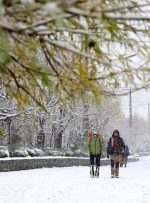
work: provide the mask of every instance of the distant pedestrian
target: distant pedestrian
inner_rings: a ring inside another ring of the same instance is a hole
[[[101,158],[102,148],[102,144],[101,137],[97,134],[99,133],[92,133],[94,134],[90,134],[89,138],[88,149],[89,147],[90,159],[90,175],[92,178],[95,177],[99,177],[100,160]],[[94,170],[94,165],[96,166],[96,170]]]
[[[120,167],[123,167],[124,161],[123,155],[124,151],[124,148],[122,148],[122,153],[121,151],[120,159],[119,164],[120,162]]]
[[[122,149],[124,149],[125,145],[122,138],[121,138],[118,130],[114,130],[113,134],[112,135],[109,140],[107,147],[107,158],[111,158],[111,177],[114,178],[119,178],[119,165],[120,159],[122,156]]]
[[[123,156],[124,166],[127,167],[128,157],[130,154],[128,145],[125,145],[124,152],[123,151]]]

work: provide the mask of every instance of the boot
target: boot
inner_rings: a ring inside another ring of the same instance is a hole
[[[96,166],[95,177],[97,177],[98,179],[99,175],[99,168],[100,167]]]
[[[113,167],[111,167],[111,178],[114,178],[115,176],[115,168]]]
[[[116,178],[119,178],[119,167],[117,167],[116,170]]]
[[[92,164],[90,167],[90,175],[92,179],[94,176],[94,166]]]

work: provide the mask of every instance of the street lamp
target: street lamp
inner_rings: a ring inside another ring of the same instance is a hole
[[[12,121],[10,117],[6,117],[4,120],[8,125],[8,144],[10,144],[10,140],[11,132],[11,121]]]
[[[37,140],[37,144],[39,148],[43,148],[44,146],[45,139],[45,135],[43,130],[42,130],[38,133]]]
[[[44,146],[45,139],[44,126],[46,118],[42,115],[41,116],[40,114],[39,119],[40,130],[37,137],[37,144],[39,148],[43,148]]]

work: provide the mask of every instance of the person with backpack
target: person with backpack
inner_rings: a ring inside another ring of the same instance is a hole
[[[90,136],[88,145],[90,156],[90,175],[93,179],[93,177],[97,177],[98,179],[99,175],[100,162],[102,151],[102,144],[100,136],[99,137],[98,133],[94,133],[92,134],[94,135]],[[94,170],[94,165],[96,166],[96,170]]]
[[[129,150],[128,144],[127,146],[126,144],[124,150],[123,154],[124,166],[127,167],[128,157],[130,155]]]
[[[122,149],[126,148],[125,147],[124,141],[123,140],[120,136],[120,134],[118,130],[114,130],[112,135],[109,140],[107,147],[107,157],[108,159],[111,158],[111,178],[119,178],[119,165],[121,159],[122,161]]]

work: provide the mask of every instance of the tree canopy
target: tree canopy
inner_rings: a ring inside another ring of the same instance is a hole
[[[57,0],[53,1],[43,0],[2,0],[0,4],[0,83],[2,87],[5,87],[9,96],[16,99],[22,105],[35,101],[40,105],[44,105],[45,97],[47,91],[51,90],[58,94],[60,98],[64,100],[82,96],[87,92],[96,99],[100,99],[102,95],[110,95],[115,94],[114,90],[122,85],[126,85],[133,84],[138,89],[145,87],[149,87],[150,83],[149,66],[150,53],[149,44],[149,35],[150,17],[148,14],[150,6],[149,1],[113,0]]]

